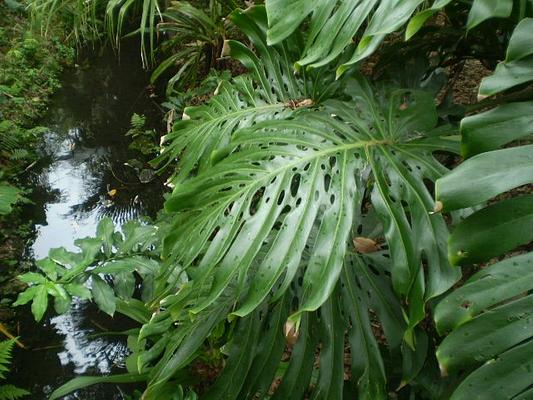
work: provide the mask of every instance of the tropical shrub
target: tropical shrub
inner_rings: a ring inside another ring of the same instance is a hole
[[[437,354],[442,371],[465,370],[469,373],[451,398],[466,398],[488,390],[496,398],[527,398],[531,396],[529,367],[532,331],[530,327],[531,273],[532,251],[504,259],[477,272],[465,284],[448,295],[435,309],[436,328],[442,333],[450,332],[438,349]],[[466,118],[461,122],[462,142],[462,155],[468,160],[437,182],[436,195],[444,210],[477,206],[509,190],[533,183],[533,147],[527,139],[524,144],[516,141],[532,136],[531,119],[532,101],[506,103],[503,96],[495,101],[502,104],[490,110]],[[458,225],[449,239],[449,258],[453,264],[467,267],[489,261],[533,240],[531,227],[533,222],[533,196],[528,191],[493,200],[491,204],[475,212]],[[481,96],[490,96],[513,89],[526,99],[533,99],[531,86],[522,87],[533,82],[533,49],[529,44],[533,36],[533,18],[525,18],[516,27],[510,39],[505,60],[498,65],[494,73],[482,81],[479,92]],[[516,145],[501,149],[512,142]]]
[[[295,327],[301,338],[294,350],[298,357],[290,360],[279,396],[306,391],[311,375],[307,374],[319,342],[332,344],[324,350],[316,390],[334,397],[344,389],[344,329],[348,330],[352,350],[351,385],[363,395],[382,397],[387,392],[386,375],[379,344],[372,331],[372,320],[381,319],[386,339],[382,346],[407,364],[402,377],[408,382],[423,365],[424,357],[413,360],[413,348],[426,347],[427,339],[415,327],[425,318],[424,303],[447,290],[459,278],[458,271],[450,268],[446,256],[447,227],[441,214],[429,214],[435,205],[424,180],[434,181],[447,171],[432,155],[434,150],[459,151],[451,127],[440,126],[431,95],[420,90],[381,88],[375,93],[365,79],[356,74],[337,82],[327,70],[292,75],[293,54],[298,54],[300,39],[299,34],[273,48],[266,45],[266,15],[263,7],[253,7],[245,12],[235,11],[230,18],[252,41],[257,54],[237,41],[227,42],[227,52],[239,60],[252,72],[220,84],[217,93],[206,105],[185,109],[185,117],[165,139],[165,148],[157,162],[169,165],[180,155],[172,183],[176,188],[166,207],[174,222],[162,246],[166,269],[160,278],[163,283],[150,306],[159,310],[141,329],[138,340],[146,341],[137,358],[138,375],[149,370],[146,398],[158,398],[173,386],[173,376],[190,362],[206,338],[229,316],[237,319],[232,343],[239,343],[236,351],[230,351],[226,373],[248,374],[240,385],[229,385],[224,373],[210,393],[213,398],[265,394],[273,380],[285,345],[280,326]],[[374,251],[353,251],[353,239],[364,232],[372,237],[359,239],[374,242]],[[265,348],[257,348],[256,335],[266,328],[271,341]],[[32,275],[22,277],[36,294],[43,283]],[[372,233],[364,220],[383,226]],[[32,300],[31,294],[22,294],[18,304]],[[378,249],[377,239],[384,236],[383,250]],[[255,364],[269,366],[259,374]],[[271,328],[269,314],[279,322]],[[246,360],[239,356],[249,346]],[[91,274],[105,272],[98,266]],[[64,271],[66,277],[75,273]]]
[[[158,33],[167,37],[160,46],[165,53],[171,52],[171,56],[162,61],[153,72],[151,80],[155,82],[165,71],[177,66],[178,70],[167,82],[167,95],[171,95],[175,87],[181,88],[196,83],[199,77],[206,75],[211,68],[216,66],[226,35],[226,23],[224,18],[227,14],[227,10],[220,1],[211,0],[206,10],[196,7],[185,1],[173,2],[163,13],[163,22],[159,23],[157,27]]]
[[[173,189],[157,227],[135,224],[116,233],[109,220],[102,220],[96,238],[79,240],[80,254],[57,250],[36,265],[43,273],[21,276],[30,285],[16,304],[31,303],[38,320],[44,315],[50,294],[55,297],[57,311],[65,311],[72,295],[92,298],[105,313],[121,312],[139,323],[139,329],[131,332],[127,374],[114,377],[78,378],[55,392],[52,399],[92,382],[147,382],[142,399],[182,398],[192,362],[201,358],[207,344],[214,343],[225,359],[219,378],[201,396],[206,399],[297,398],[330,399],[351,398],[386,399],[393,390],[400,397],[443,399],[482,398],[487,395],[500,399],[531,397],[531,294],[530,272],[531,252],[501,259],[471,275],[470,268],[531,242],[532,195],[493,197],[533,182],[531,155],[531,83],[533,79],[531,2],[500,1],[495,8],[486,0],[463,2],[453,11],[465,17],[467,29],[475,29],[490,18],[501,17],[501,41],[508,44],[506,57],[480,86],[481,100],[456,130],[444,106],[437,109],[434,98],[441,89],[438,64],[421,63],[420,76],[413,67],[406,78],[399,71],[392,79],[371,83],[351,66],[384,44],[385,35],[406,24],[405,37],[424,32],[423,23],[454,2],[390,1],[380,2],[296,1],[268,0],[265,5],[232,12],[229,19],[249,39],[250,47],[235,39],[225,42],[224,54],[240,61],[249,72],[229,80],[222,80],[207,104],[187,108],[162,141],[162,151],[153,164],[172,173],[168,183]],[[451,171],[460,155],[468,159]],[[461,282],[461,269],[453,265],[463,266],[468,278]],[[136,281],[142,280],[142,293],[136,289]],[[79,294],[68,290],[74,283]]]

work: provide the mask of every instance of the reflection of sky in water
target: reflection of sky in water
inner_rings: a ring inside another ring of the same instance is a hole
[[[86,329],[82,329],[78,326],[79,321],[84,320],[85,303],[79,300],[75,300],[69,313],[52,318],[50,322],[60,334],[65,335],[64,344],[64,350],[57,354],[62,366],[73,364],[75,374],[85,374],[90,370],[95,370],[102,374],[109,374],[114,366],[123,366],[123,361],[128,351],[125,345],[121,343],[110,342],[100,338],[90,338],[89,336],[92,332]]]
[[[36,237],[26,253],[28,259],[45,258],[51,248],[61,247],[76,251],[74,244],[76,239],[94,235],[97,223],[104,216],[110,216],[117,226],[132,218],[142,215],[154,216],[162,205],[162,182],[158,178],[147,184],[140,181],[139,173],[148,166],[145,162],[123,164],[140,155],[128,150],[129,138],[125,137],[133,113],[144,114],[152,124],[159,124],[160,112],[146,89],[150,74],[142,70],[136,41],[122,46],[120,64],[111,49],[102,50],[101,54],[89,52],[90,68],[76,68],[65,72],[62,87],[52,100],[48,114],[42,125],[48,126],[52,131],[44,135],[42,143],[43,156],[39,165],[27,173],[35,190],[31,197],[35,204],[30,211],[32,220],[36,222]],[[54,317],[37,327],[28,316],[25,336],[32,342],[35,352],[16,352],[14,362],[16,383],[23,387],[32,386],[32,400],[44,400],[55,389],[77,375],[97,375],[123,372],[115,366],[123,366],[126,351],[124,336],[95,336],[102,331],[121,331],[132,327],[132,322],[125,317],[118,316],[112,320],[97,310],[95,305],[89,302],[75,301],[70,311],[64,315]],[[69,395],[63,399],[104,400],[122,399],[121,389],[115,385],[99,385]],[[116,189],[116,195],[112,197],[108,194],[110,189]]]
[[[106,152],[104,148],[86,148],[80,145],[80,129],[70,129],[66,138],[59,134],[49,133],[46,138],[48,149],[52,151],[54,160],[42,174],[51,189],[59,193],[57,201],[46,204],[46,224],[36,225],[37,235],[32,248],[36,259],[45,258],[51,248],[62,247],[72,251],[78,250],[74,244],[76,239],[94,235],[99,217],[97,208],[84,213],[73,213],[73,209],[94,194],[90,184],[99,178],[97,169],[91,167],[91,163],[102,162]],[[81,327],[87,324],[86,302],[76,299],[68,313],[54,317],[50,322],[60,336],[64,336],[63,349],[58,355],[61,365],[73,367],[76,374],[109,374],[113,366],[122,365],[127,352],[126,346],[120,342],[110,341],[106,338],[95,338],[90,336],[97,330]]]

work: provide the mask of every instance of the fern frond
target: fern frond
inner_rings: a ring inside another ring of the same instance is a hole
[[[9,365],[11,361],[12,356],[11,355],[12,349],[15,343],[15,339],[10,339],[12,340],[8,340],[0,342],[0,379],[5,379],[5,375],[9,370]],[[1,400],[1,396],[0,399]]]
[[[28,150],[20,148],[17,148],[12,151],[10,155],[10,159],[14,161],[21,160],[22,160],[28,157],[30,155],[29,154]]]
[[[31,394],[31,393],[24,389],[19,388],[13,385],[7,384],[8,385],[4,385],[0,386],[0,400],[17,400],[23,397]]]

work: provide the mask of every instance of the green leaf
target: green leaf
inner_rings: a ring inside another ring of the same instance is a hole
[[[22,275],[19,275],[18,278],[21,281],[28,284],[43,284],[47,281],[45,277],[41,274],[32,272],[29,272]]]
[[[533,49],[530,44],[531,42],[533,23],[533,18],[525,18],[517,24],[513,32],[507,48],[506,57],[506,61],[519,60],[533,55]]]
[[[82,255],[80,253],[68,252],[65,248],[61,247],[62,248],[55,248],[50,250],[48,257],[58,264],[70,269],[74,267],[79,263],[80,263],[82,259]]]
[[[33,301],[31,306],[31,310],[34,317],[37,322],[41,321],[42,318],[47,309],[48,305],[48,284],[46,283],[38,286],[33,297]]]
[[[80,284],[79,284],[72,283],[64,285],[64,286],[67,291],[70,295],[78,297],[82,299],[86,299],[88,300],[92,299],[92,295],[90,289],[85,286],[86,285]]]
[[[54,308],[57,314],[62,314],[68,311],[71,305],[72,300],[69,294],[65,290],[62,285],[52,283],[48,283],[48,293],[54,297]]]
[[[142,324],[145,324],[149,322],[151,316],[151,312],[149,308],[142,302],[138,300],[134,299],[125,300],[117,299],[116,302],[116,311]]]
[[[516,27],[509,41],[506,60],[498,64],[494,74],[483,79],[480,86],[479,94],[483,96],[490,96],[518,85],[533,80],[533,52],[530,45],[533,28],[533,18],[524,18]]]
[[[443,371],[453,371],[478,364],[486,361],[532,337],[533,333],[529,327],[533,320],[533,296],[529,295],[501,306],[496,307],[457,327],[451,334],[446,337],[437,350],[437,357]]]
[[[129,255],[136,252],[146,250],[158,240],[157,234],[157,227],[150,225],[145,225],[136,220],[130,220],[124,224],[121,228],[124,235],[124,240],[114,245],[117,247],[117,255]]]
[[[12,357],[12,351],[13,347],[16,342],[15,338],[14,339],[6,340],[0,341],[0,379],[6,379],[6,373],[9,372],[9,365],[11,361]]]
[[[242,320],[238,323],[232,341],[226,346],[228,347],[229,361],[225,367],[222,374],[204,397],[207,400],[216,400],[224,398],[236,398],[245,382],[243,378],[243,371],[248,371],[252,363],[254,355],[253,349],[259,340],[260,329],[261,325],[258,316],[258,312],[257,315]]]
[[[533,240],[533,195],[525,195],[494,204],[473,214],[460,223],[453,232],[449,240],[449,258],[453,265],[467,265],[486,261]]]
[[[50,396],[49,400],[57,400],[67,395],[72,392],[95,384],[106,383],[113,383],[124,384],[142,382],[146,380],[147,376],[143,374],[120,374],[122,375],[99,376],[91,377],[93,376],[86,376],[74,378],[54,391]]]
[[[497,65],[494,74],[483,79],[478,93],[482,96],[490,96],[530,81],[533,80],[533,56],[529,56],[529,57],[515,61],[501,63]]]
[[[395,0],[379,2],[375,0],[366,0],[351,2],[334,0],[300,1],[286,0],[267,0],[265,3],[268,16],[268,44],[277,44],[289,37],[310,15],[309,28],[303,53],[296,65],[314,68],[322,66],[334,60],[352,43],[352,39],[360,34],[362,38],[356,50],[351,52],[352,56],[339,70],[339,75],[350,65],[371,54],[378,46],[387,34],[393,32],[406,23],[422,1],[418,0],[399,1]],[[368,20],[369,24],[363,24]]]
[[[57,280],[57,271],[58,265],[52,260],[48,258],[47,258],[40,260],[36,261],[36,265],[40,270],[44,272],[49,279],[53,281]]]
[[[468,30],[472,29],[484,21],[491,18],[498,17],[502,18],[509,17],[511,14],[513,6],[513,0],[474,0],[473,4],[468,16],[467,26]]]
[[[114,228],[114,224],[112,220],[108,217],[104,217],[97,225],[96,235],[102,242],[103,246],[104,254],[109,257],[112,253],[113,246],[114,240],[113,241]]]
[[[14,307],[27,304],[29,302],[33,299],[36,294],[39,287],[40,286],[31,286],[24,291],[18,294],[17,300],[13,303]]]
[[[92,292],[93,298],[96,303],[100,309],[112,317],[116,309],[116,298],[113,289],[101,278],[97,275],[92,275]]]
[[[418,13],[410,19],[407,25],[405,35],[405,40],[408,40],[418,32],[426,21],[438,11],[443,8],[451,2],[451,0],[435,0],[433,4],[430,8],[423,10]]]
[[[434,316],[437,328],[440,333],[449,331],[470,320],[484,311],[493,307],[505,300],[511,299],[529,291],[533,288],[533,253],[527,253],[522,255],[506,259],[481,270],[468,279],[463,286],[455,290],[443,299],[436,308]]]
[[[129,272],[123,272],[113,275],[113,284],[116,295],[121,298],[125,300],[132,298],[133,294],[135,290],[135,278],[133,274]]]
[[[505,104],[486,112],[464,118],[461,122],[462,143],[461,150],[463,157],[467,158],[488,151],[495,150],[504,145],[520,138],[533,134],[533,101],[526,102]]]
[[[533,296],[529,294],[533,288],[531,274],[533,263],[533,253],[526,253],[500,262],[483,269],[471,277],[464,286],[455,290],[443,299],[436,308],[435,317],[439,332],[452,331],[438,347],[437,356],[441,369],[444,373],[461,370],[472,371],[457,388],[451,398],[462,399],[466,396],[477,398],[488,389],[495,398],[514,398],[527,399],[530,393],[526,390],[532,383],[529,362],[533,333],[530,328],[533,319],[532,310]]]
[[[453,393],[450,400],[473,399],[483,399],[486,393],[490,393],[491,398],[498,399],[508,399],[525,400],[531,398],[531,389],[527,390],[531,385],[532,381],[530,372],[533,368],[533,342],[529,341],[502,354],[490,362],[488,362],[468,376],[466,378]]]
[[[519,147],[509,148],[476,155],[459,166],[442,178],[438,179],[436,183],[436,197],[442,204],[444,210],[454,210],[479,204],[499,194],[522,185],[533,182],[533,144]]]
[[[97,267],[92,271],[93,273],[114,274],[127,272],[131,273],[136,272],[142,276],[155,275],[158,273],[161,264],[156,260],[141,256],[135,256],[122,259],[112,260],[102,265]]]

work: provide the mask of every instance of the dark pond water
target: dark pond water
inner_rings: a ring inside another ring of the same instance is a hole
[[[163,184],[157,176],[147,183],[141,183],[140,173],[151,175],[148,166],[132,159],[140,159],[140,155],[128,149],[130,139],[124,135],[129,130],[132,113],[144,114],[151,123],[160,123],[161,114],[147,87],[148,75],[141,68],[139,54],[134,46],[124,45],[119,62],[111,50],[106,49],[86,54],[77,67],[65,73],[62,88],[54,97],[47,117],[42,123],[50,128],[43,139],[43,159],[30,173],[29,178],[34,189],[32,200],[35,204],[28,209],[28,217],[35,221],[35,239],[27,245],[26,256],[29,261],[45,257],[51,248],[64,247],[70,250],[75,249],[74,239],[94,235],[97,222],[104,216],[110,216],[118,225],[132,218],[143,215],[152,216],[162,207]],[[59,316],[50,315],[40,324],[34,323],[28,309],[19,313],[20,322],[17,331],[28,350],[16,349],[11,382],[32,391],[32,400],[46,399],[53,390],[73,377],[81,375],[96,375],[122,372],[127,351],[124,337],[113,335],[99,336],[101,332],[121,331],[132,326],[129,320],[108,318],[88,302],[77,302],[67,314]],[[94,399],[103,400],[122,399],[125,388],[114,385],[100,385],[72,394],[64,399]],[[113,189],[117,194],[109,196]]]

